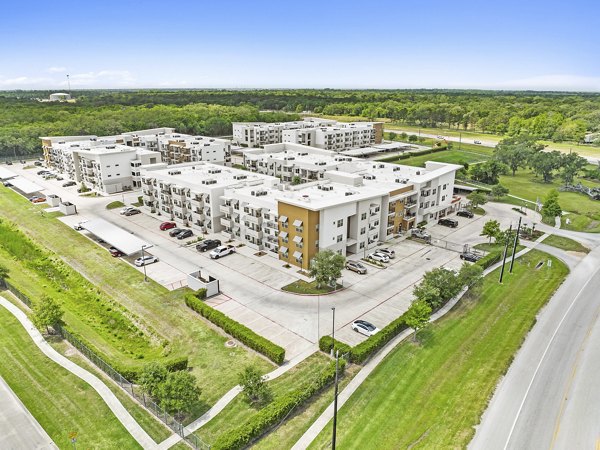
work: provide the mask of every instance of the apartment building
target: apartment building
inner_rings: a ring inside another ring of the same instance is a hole
[[[88,187],[108,194],[142,187],[139,169],[142,165],[161,163],[160,153],[142,148],[134,148],[122,144],[119,137],[98,138],[94,136],[71,136],[69,137],[48,137],[42,138],[44,157],[46,164],[72,180],[83,183]]]
[[[295,185],[285,183],[268,173],[256,173],[204,163],[186,164],[164,168],[142,168],[145,207],[152,213],[160,214],[184,226],[189,226],[205,233],[220,233],[229,238],[239,240],[254,249],[267,251],[271,255],[299,267],[308,268],[311,259],[319,250],[330,249],[345,255],[365,253],[382,241],[390,239],[396,234],[414,227],[420,221],[435,220],[457,209],[461,199],[453,196],[454,174],[462,166],[430,162],[423,168],[419,168],[349,159],[335,161],[340,156],[335,153],[312,148],[307,152],[306,147],[281,143],[277,148],[283,147],[281,154],[298,150],[295,161],[302,163],[301,158],[307,159],[309,166],[314,163],[311,158],[331,159],[331,169],[318,174],[316,181],[308,172],[303,183]],[[267,159],[275,153],[262,155]]]
[[[194,136],[183,134],[172,133],[157,137],[157,148],[160,152],[164,161],[169,165],[190,162],[197,162],[202,161],[226,165],[231,163],[231,141],[223,139],[201,136]]]
[[[249,148],[262,147],[266,145],[286,142],[300,144],[340,152],[355,148],[362,148],[382,143],[383,134],[383,123],[373,122],[341,123],[333,120],[314,118],[306,118],[302,121],[278,123],[233,123],[233,141]]]

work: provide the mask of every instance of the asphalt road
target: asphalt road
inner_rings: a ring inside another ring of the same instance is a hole
[[[597,449],[600,445],[600,384],[597,379],[600,368],[600,294],[600,248],[595,248],[573,271],[538,317],[537,323],[530,333],[506,375],[499,385],[469,447],[473,449]]]

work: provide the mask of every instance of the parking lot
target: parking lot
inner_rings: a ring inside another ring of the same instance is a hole
[[[151,244],[145,253],[157,256],[160,261],[146,266],[146,275],[169,289],[176,289],[187,285],[187,274],[199,269],[219,279],[222,293],[208,300],[209,304],[252,329],[286,348],[288,357],[293,357],[315,344],[320,336],[332,333],[332,306],[336,308],[335,334],[338,339],[353,345],[366,338],[351,329],[351,323],[357,319],[366,319],[381,328],[396,318],[408,308],[412,299],[412,289],[426,271],[442,266],[457,270],[462,263],[459,252],[400,238],[385,244],[395,249],[396,257],[382,268],[369,265],[367,275],[360,275],[345,269],[342,278],[344,289],[336,294],[317,296],[301,296],[281,291],[281,287],[299,279],[307,280],[296,267],[286,268],[282,262],[270,255],[258,256],[256,251],[246,246],[236,247],[236,253],[217,260],[211,260],[207,253],[199,253],[195,248],[197,235],[181,241],[169,236],[169,232],[159,230],[159,225],[166,218],[144,213],[127,217],[119,214],[119,209],[107,210],[105,206],[111,201],[120,200],[128,204],[137,200],[137,192],[103,197],[81,197],[76,192],[76,187],[62,188],[56,180],[39,180],[34,171],[20,170],[33,181],[48,188],[48,193],[54,193],[78,205],[79,215],[60,218],[69,226],[86,219],[103,218]],[[500,210],[497,215],[476,216],[472,219],[458,217],[459,227],[451,228],[435,225],[428,228],[434,240],[447,240],[458,244],[484,242],[487,238],[479,236],[484,221],[497,218],[505,227],[511,222],[512,215]],[[225,240],[220,235],[201,237]],[[358,260],[363,255],[350,255],[349,258]],[[140,254],[125,258],[130,262]]]

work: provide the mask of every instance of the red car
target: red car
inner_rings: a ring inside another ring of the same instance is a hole
[[[46,198],[44,197],[35,197],[31,199],[32,204],[33,203],[41,203],[46,201]]]
[[[110,247],[109,251],[112,256],[114,257],[118,257],[125,256],[125,254],[116,248],[114,247]]]
[[[161,223],[160,227],[159,227],[161,231],[163,231],[171,229],[176,227],[176,223],[172,222],[165,222]]]

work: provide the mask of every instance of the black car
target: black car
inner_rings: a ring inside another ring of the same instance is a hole
[[[466,252],[461,254],[460,257],[463,260],[471,262],[477,262],[477,261],[482,258],[478,255],[470,252]]]
[[[458,221],[454,219],[447,218],[443,218],[443,219],[438,220],[438,224],[441,225],[453,228],[456,228],[458,225]]]
[[[457,216],[469,218],[473,218],[474,216],[473,212],[466,210],[459,210],[456,214]]]
[[[139,214],[142,212],[138,209],[133,209],[126,211],[124,214],[124,216],[130,216],[138,214]]]
[[[76,182],[72,181],[67,181],[69,182],[63,183],[62,187],[66,187],[75,186],[76,184]]]
[[[182,231],[178,234],[177,235],[177,239],[180,240],[188,238],[192,236],[193,236],[193,232],[191,230],[187,229]]]
[[[209,250],[211,250],[220,246],[222,241],[218,240],[210,239],[206,239],[196,246],[197,251],[201,252],[205,252]]]
[[[35,160],[34,165],[40,167],[38,166],[42,166],[42,162],[40,161],[36,161]]]
[[[174,228],[169,232],[169,236],[171,237],[175,237],[176,236],[183,231],[184,231],[184,229],[178,228]]]

